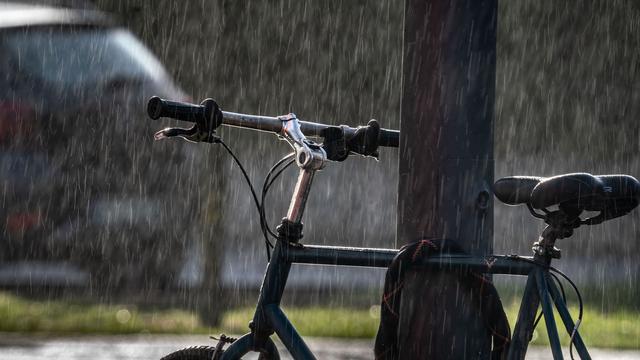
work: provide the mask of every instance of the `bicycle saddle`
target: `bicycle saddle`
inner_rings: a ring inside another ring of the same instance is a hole
[[[557,205],[564,211],[578,214],[584,211],[601,211],[597,219],[601,221],[625,215],[638,205],[640,198],[640,183],[634,177],[626,175],[599,175],[595,176],[587,173],[570,173],[547,178],[526,176],[503,177],[494,183],[494,193],[499,200],[509,205],[527,204],[536,209],[545,209],[552,206]]]

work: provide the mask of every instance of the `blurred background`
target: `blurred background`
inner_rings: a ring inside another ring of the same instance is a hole
[[[303,120],[357,126],[375,117],[383,127],[399,129],[402,64],[403,2],[388,1],[183,1],[102,0],[27,2],[30,6],[0,3],[0,111],[0,287],[0,309],[8,315],[24,305],[25,313],[4,324],[4,331],[92,331],[81,318],[70,319],[64,308],[90,309],[112,316],[97,332],[196,332],[221,323],[242,329],[248,320],[248,307],[254,302],[267,259],[255,211],[241,173],[219,147],[175,141],[153,142],[153,132],[171,123],[150,121],[145,114],[146,100],[152,95],[197,102],[211,96],[227,111],[271,115],[294,112]],[[496,178],[511,175],[551,175],[576,171],[639,175],[640,122],[640,4],[635,1],[549,1],[520,0],[499,2],[495,123]],[[304,243],[398,248],[395,236],[398,151],[382,149],[380,161],[356,157],[329,166],[318,175],[305,217]],[[578,282],[598,315],[624,310],[639,316],[638,213],[594,227],[578,229],[574,236],[559,243],[564,258],[556,264]],[[285,301],[288,307],[316,309],[299,316],[320,323],[325,309],[339,309],[346,318],[353,309],[362,310],[367,322],[338,334],[316,328],[302,331],[335,336],[373,336],[377,327],[377,311],[384,275],[384,270],[294,266]],[[274,136],[224,128],[219,133],[236,152],[257,185],[274,162],[289,152],[287,145]],[[528,254],[543,226],[523,208],[495,204],[494,252]],[[267,215],[272,227],[284,216],[296,177],[290,169],[270,193]],[[507,299],[516,294],[522,282],[495,277]],[[640,347],[640,326],[627,327],[627,347]]]

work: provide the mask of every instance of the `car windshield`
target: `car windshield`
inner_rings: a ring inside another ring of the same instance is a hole
[[[111,81],[115,79],[153,79],[160,80],[166,78],[166,74],[160,62],[128,31],[114,28],[58,28],[30,28],[11,32],[5,37],[4,42],[20,72],[36,77],[47,83],[68,88],[72,87],[92,85]]]

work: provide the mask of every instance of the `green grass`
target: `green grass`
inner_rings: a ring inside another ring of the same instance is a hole
[[[204,334],[219,333],[219,330],[203,327],[196,316],[188,311],[178,310],[150,310],[122,305],[95,305],[70,303],[65,301],[40,301],[28,300],[4,293],[0,293],[0,332],[44,333],[49,334],[123,334],[146,333]],[[356,338],[371,338],[375,336],[379,321],[379,307],[375,306],[369,309],[363,309],[310,307],[284,308],[286,314],[302,335],[308,336]],[[580,331],[589,347],[603,347],[633,349],[640,349],[640,311],[621,310],[604,313],[592,306],[587,305]],[[253,314],[253,308],[242,308],[229,311],[224,314],[220,328],[231,334],[240,334],[247,331],[247,325]],[[534,335],[533,344],[545,345],[548,341],[544,328],[544,321],[541,321]],[[507,313],[512,327],[517,316],[518,302],[506,302]],[[577,317],[577,309],[571,307],[570,311]],[[568,336],[563,336],[562,341],[567,344]]]
[[[582,324],[580,325],[579,330],[586,344],[590,347],[601,347],[625,349],[640,349],[640,312],[632,311],[626,309],[604,313],[591,306],[586,306],[584,312]],[[540,345],[544,345],[548,344],[548,338],[543,318],[534,332],[533,339],[533,344]],[[512,328],[515,323],[520,303],[512,302],[506,306],[507,315]],[[567,346],[569,338],[557,313],[555,319],[560,334],[562,343]],[[577,321],[578,308],[576,306],[569,308],[573,318]]]
[[[208,330],[201,327],[196,316],[187,312],[179,310],[144,311],[132,306],[75,304],[65,301],[40,301],[28,300],[5,293],[0,293],[0,332],[38,332],[52,334],[119,334],[142,333],[181,333],[204,332]]]
[[[379,320],[379,308],[375,307],[373,311],[360,309],[311,307],[287,309],[285,306],[284,311],[289,319],[303,336],[358,338],[370,338],[375,336],[378,328]],[[225,330],[234,333],[239,333],[246,332],[248,322],[253,317],[253,309],[248,308],[229,311],[223,316],[222,326]]]
[[[306,308],[284,309],[288,317],[302,335],[356,338],[370,338],[376,335],[379,321],[379,306],[371,309],[348,309]],[[627,349],[640,349],[640,312],[625,310],[603,313],[588,305],[585,310],[582,323],[580,327],[580,332],[588,346]],[[237,309],[226,313],[224,317],[222,327],[226,330],[236,333],[240,333],[246,331],[246,325],[253,315],[253,309]],[[534,335],[533,344],[538,345],[549,344],[543,319],[536,329]],[[518,302],[508,302],[505,307],[512,328],[515,323],[519,306]],[[564,328],[561,328],[561,321],[557,315],[556,320],[562,335],[561,339],[566,346],[569,336],[564,334]],[[573,318],[577,319],[578,307],[570,307]]]

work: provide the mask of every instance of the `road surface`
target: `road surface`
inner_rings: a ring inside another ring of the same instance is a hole
[[[122,360],[127,359],[156,360],[168,353],[187,346],[215,344],[204,335],[192,336],[168,336],[146,335],[114,336],[89,336],[68,338],[35,336],[22,336],[11,334],[0,334],[0,360],[29,360],[56,359],[79,360]],[[358,359],[372,359],[372,350],[373,340],[350,340],[319,338],[309,339],[309,345],[319,359],[335,360]],[[610,359],[621,360],[640,359],[640,351],[618,351],[599,349],[591,349],[591,354],[594,359]],[[551,359],[551,354],[546,349],[534,347],[526,359],[536,360]],[[281,349],[282,359],[290,359],[285,350]]]

